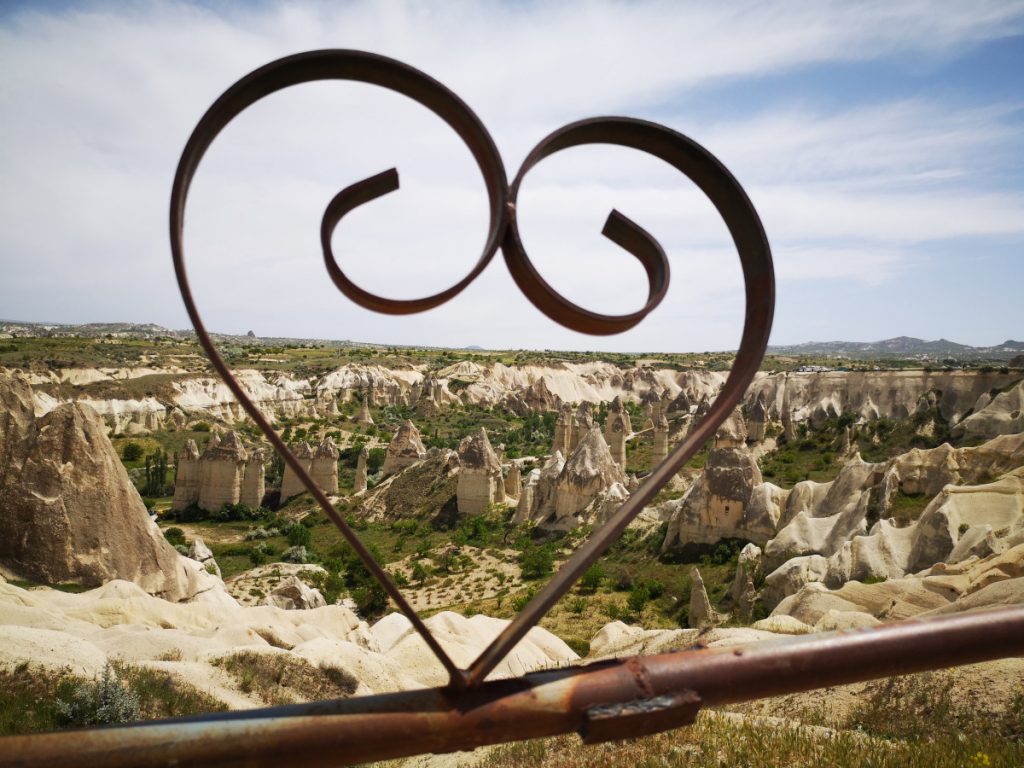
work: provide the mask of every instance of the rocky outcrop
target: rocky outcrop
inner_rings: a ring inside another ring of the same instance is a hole
[[[553,440],[552,455],[559,453],[566,455],[570,452],[572,441],[572,436],[574,416],[573,406],[569,403],[563,403],[559,412],[555,427]]]
[[[956,563],[974,556],[989,556],[1024,540],[1024,468],[1015,469],[994,482],[973,485],[944,485],[916,520],[898,522],[885,516],[891,499],[899,489],[901,470],[907,477],[903,486],[920,491],[929,491],[946,478],[962,481],[987,475],[989,469],[1024,463],[1024,435],[1003,436],[975,448],[953,449],[945,445],[931,451],[912,451],[880,465],[868,465],[857,458],[844,467],[836,481],[820,486],[826,493],[804,494],[798,511],[791,515],[787,503],[788,522],[765,548],[766,604],[773,605],[810,583],[818,582],[834,589],[852,580],[897,579],[940,562]],[[868,529],[868,510],[880,516]],[[800,486],[789,496],[792,503]]]
[[[369,408],[370,401],[372,397],[371,390],[368,390],[360,400],[359,407],[354,420],[358,425],[367,426],[374,424]]]
[[[31,391],[25,378],[0,371],[0,520],[0,564],[29,579],[47,583],[73,582],[95,587],[116,578],[133,581],[149,593],[175,601],[187,599],[220,583],[206,573],[199,565],[178,555],[153,523],[105,433],[104,421],[93,410],[77,404],[62,404],[38,420],[33,416]]]
[[[171,509],[180,511],[198,503],[200,484],[200,467],[199,462],[200,456],[195,440],[189,439],[179,453],[177,459],[174,493]]]
[[[518,500],[521,495],[522,482],[520,466],[513,461],[504,482],[504,488],[506,497],[511,497]]]
[[[990,393],[982,394],[975,404],[973,413],[968,416],[953,429],[953,437],[971,439],[987,439],[996,436],[1024,432],[1024,380],[1014,386],[992,397]]]
[[[189,545],[188,554],[189,558],[196,561],[201,564],[206,571],[220,578],[221,576],[221,571],[214,557],[213,553],[210,549],[200,537],[196,537]]]
[[[248,459],[245,464],[241,490],[240,503],[249,507],[254,508],[261,506],[265,495],[265,457],[262,449],[255,449],[249,452]]]
[[[226,504],[239,504],[241,497],[242,481],[248,456],[235,431],[229,431],[219,440],[211,439],[201,457],[199,463],[200,483],[198,505],[202,510],[213,511],[219,510]]]
[[[763,484],[759,468],[746,443],[746,428],[738,409],[720,426],[716,436],[715,447],[710,451],[702,474],[681,499],[666,503],[664,512],[669,518],[669,528],[662,546],[662,553],[678,551],[693,543],[713,543],[723,538],[741,538],[763,545],[775,534],[786,492],[770,484]]]
[[[668,446],[669,426],[667,420],[664,415],[660,413],[660,407],[659,412],[653,424],[653,443],[651,465],[652,470],[664,461],[668,454]]]
[[[722,622],[722,617],[712,608],[703,580],[697,567],[692,567],[690,574],[690,598],[688,616],[689,627],[703,630],[711,628]]]
[[[509,392],[502,403],[506,409],[519,416],[525,416],[532,412],[539,412],[557,411],[561,404],[561,399],[548,388],[545,377],[541,376],[535,381],[523,389]]]
[[[575,450],[582,440],[594,427],[594,421],[593,404],[587,401],[583,401],[578,407],[572,421],[572,430],[570,438],[570,454]]]
[[[280,491],[280,498],[282,502],[307,490],[299,477],[286,462],[285,464]],[[306,442],[301,440],[298,444],[292,445],[290,449],[302,468],[308,473],[311,471],[314,449]]]
[[[316,485],[327,494],[338,494],[338,464],[339,452],[330,437],[325,437],[317,447],[312,458],[310,471],[311,477]]]
[[[751,407],[749,413],[749,417],[747,421],[748,440],[752,442],[760,442],[764,440],[766,427],[768,420],[767,408],[763,396],[758,396]]]
[[[954,564],[940,562],[915,574],[871,583],[849,580],[830,588],[820,580],[812,580],[799,585],[773,609],[772,617],[792,617],[820,631],[833,627],[840,619],[848,626],[867,626],[880,621],[896,621],[917,616],[924,617],[1024,602],[1024,541],[1000,552],[981,558],[973,556]]]
[[[367,465],[369,454],[368,448],[364,445],[361,449],[357,459],[357,464],[354,481],[353,492],[357,494],[367,491]]]
[[[326,602],[319,590],[308,586],[297,577],[293,575],[286,578],[268,595],[265,601],[266,605],[288,610],[310,610],[326,606]]]
[[[606,418],[604,435],[614,461],[624,470],[626,466],[626,440],[633,433],[629,414],[622,402],[621,398],[617,396],[610,404]]]
[[[396,432],[387,448],[383,469],[384,476],[390,475],[417,462],[422,461],[426,456],[426,451],[419,432],[412,421],[407,420]]]
[[[594,427],[584,436],[576,450],[562,466],[558,467],[561,457],[557,452],[541,472],[535,510],[531,516],[542,527],[549,530],[568,530],[599,515],[609,493],[614,493],[616,499],[625,498],[628,494],[625,489],[626,475],[614,461],[599,428]],[[551,483],[552,476],[557,469],[557,478]]]
[[[459,513],[465,515],[479,515],[488,511],[493,505],[505,501],[504,482],[501,464],[489,441],[485,429],[481,427],[478,431],[462,440],[458,449],[460,467],[457,488],[457,505]]]
[[[843,413],[852,413],[869,422],[881,417],[902,419],[915,412],[921,399],[931,393],[938,393],[934,401],[942,418],[955,425],[972,409],[977,412],[979,399],[988,392],[1005,388],[1019,378],[1019,374],[991,372],[953,371],[895,371],[861,372],[834,371],[813,373],[791,372],[760,376],[748,388],[744,401],[751,407],[762,396],[769,411],[783,414],[790,409],[796,422],[837,416]]]

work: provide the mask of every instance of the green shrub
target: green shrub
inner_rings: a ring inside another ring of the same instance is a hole
[[[553,552],[550,545],[530,547],[523,551],[520,556],[521,577],[525,580],[535,580],[551,574],[553,569]]]
[[[289,544],[293,547],[304,547],[309,545],[311,541],[311,536],[310,529],[304,525],[296,523],[287,528],[287,539]]]
[[[122,459],[127,462],[136,461],[143,457],[143,447],[139,443],[132,441],[129,442],[125,443],[122,449]]]
[[[650,599],[650,591],[647,584],[637,584],[631,590],[627,600],[627,606],[632,613],[638,614],[642,612],[647,603]]]
[[[84,727],[132,722],[140,718],[139,699],[135,694],[125,688],[112,666],[108,663],[104,668],[101,679],[82,683],[74,688],[69,701],[65,700],[57,702],[59,718],[65,725]]]
[[[183,530],[177,527],[169,527],[164,532],[164,537],[171,545],[186,545],[186,539]]]
[[[579,586],[581,590],[592,593],[597,591],[605,577],[604,569],[598,563],[594,563],[585,571],[579,582]]]

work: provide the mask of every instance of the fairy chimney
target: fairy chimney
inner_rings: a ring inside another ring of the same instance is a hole
[[[178,455],[172,510],[183,510],[192,505],[197,503],[199,499],[199,485],[200,481],[199,452],[194,440],[189,439]]]
[[[368,388],[361,400],[359,408],[355,418],[356,423],[365,426],[375,424],[369,410],[370,401],[372,400],[372,390]]]
[[[620,397],[616,396],[609,407],[605,425],[605,438],[614,461],[625,470],[626,462],[626,440],[632,431],[629,413],[623,405]]]
[[[594,426],[593,404],[588,401],[583,401],[578,408],[573,420],[572,432],[570,442],[571,448],[570,452],[575,450],[583,438]]]
[[[315,484],[326,493],[337,494],[338,490],[338,462],[339,452],[330,437],[325,437],[317,447],[312,460],[310,473]]]
[[[518,499],[521,495],[521,485],[522,487],[521,471],[518,464],[513,462],[505,479],[505,492],[506,496]]]
[[[289,465],[285,464],[284,473],[281,484],[280,499],[283,501],[307,490],[305,486]],[[313,459],[313,449],[307,442],[301,441],[291,449],[294,456],[305,471],[310,472]]]
[[[579,445],[566,462],[560,473],[555,487],[554,508],[555,517],[559,519],[577,515],[587,507],[602,493],[618,482],[625,486],[627,479],[622,469],[613,459],[599,428],[594,427],[584,435]]]
[[[654,427],[652,458],[652,469],[656,467],[665,460],[668,454],[668,440],[669,426],[667,420],[663,414],[659,414],[658,418],[655,422]]]
[[[759,395],[751,408],[749,414],[749,418],[747,423],[748,439],[753,442],[759,442],[764,440],[767,417],[767,410],[763,395]]]
[[[557,452],[564,454],[569,452],[572,440],[573,408],[570,403],[563,403],[559,411],[559,414],[556,422],[553,441],[552,454]]]
[[[265,482],[264,453],[260,448],[250,452],[245,465],[240,498],[240,503],[253,508],[260,507],[265,493]]]
[[[396,432],[387,449],[383,469],[385,477],[426,458],[426,450],[419,431],[411,421],[407,420]]]
[[[501,464],[487,437],[486,430],[481,427],[476,433],[463,439],[458,448],[460,467],[457,486],[457,505],[459,513],[465,515],[477,515],[485,513],[491,505],[504,501],[505,492]]]
[[[200,483],[198,505],[201,509],[208,511],[217,511],[227,504],[236,504],[240,502],[242,481],[245,466],[248,456],[236,433],[231,429],[219,440],[211,439],[210,443],[200,459]]]
[[[354,484],[354,493],[358,494],[367,490],[367,465],[369,453],[368,449],[364,444],[358,456]]]

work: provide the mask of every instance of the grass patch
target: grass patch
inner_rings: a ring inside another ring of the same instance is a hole
[[[243,693],[255,695],[270,705],[277,705],[337,698],[346,698],[352,696],[358,687],[358,681],[349,671],[327,665],[319,667],[304,659],[286,654],[261,654],[245,651],[216,659],[213,663],[223,668],[237,680],[239,688]]]

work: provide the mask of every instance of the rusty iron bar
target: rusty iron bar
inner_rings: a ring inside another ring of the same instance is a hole
[[[529,153],[510,188],[494,141],[476,114],[450,90],[423,73],[395,60],[359,51],[327,50],[302,53],[274,61],[243,77],[218,98],[199,121],[183,151],[172,188],[170,222],[172,256],[181,293],[198,338],[214,366],[249,415],[318,503],[448,672],[452,688],[479,686],[508,653],[605,550],[619,537],[628,524],[714,432],[740,400],[758,368],[769,338],[774,308],[774,275],[769,244],[759,217],[740,184],[712,154],[686,136],[653,122],[619,117],[593,118],[572,123],[550,134]],[[487,190],[490,209],[489,229],[481,256],[469,274],[449,288],[434,295],[411,300],[388,299],[362,289],[345,274],[335,258],[331,241],[335,230],[348,211],[398,189],[400,176],[394,167],[343,189],[329,201],[321,222],[321,244],[327,273],[342,293],[360,306],[378,312],[403,315],[431,309],[453,298],[480,274],[500,247],[515,282],[527,298],[549,318],[572,330],[595,335],[617,334],[635,326],[660,304],[669,286],[669,263],[662,248],[647,231],[613,209],[601,233],[638,259],[645,270],[649,285],[648,300],[639,311],[620,316],[602,315],[578,306],[554,290],[541,276],[528,257],[519,234],[516,203],[524,175],[546,157],[569,148],[595,143],[628,147],[658,157],[692,180],[718,209],[734,241],[744,274],[746,311],[740,346],[730,375],[705,419],[647,478],[626,503],[580,547],[506,629],[465,671],[458,669],[381,566],[280,439],[227,367],[203,324],[191,292],[184,263],[184,214],[190,183],[206,151],[223,128],[251,104],[286,87],[327,79],[359,81],[374,84],[412,98],[442,118],[461,138],[475,158]]]
[[[341,766],[431,752],[440,753],[471,749],[484,745],[577,732],[588,742],[630,738],[692,723],[700,706],[719,705],[914,672],[1024,654],[1024,605],[995,610],[899,623],[869,629],[793,637],[739,647],[697,648],[533,673],[517,679],[490,681],[472,690],[456,691],[448,687],[247,711],[232,712],[138,725],[0,739],[0,766],[171,766]]]

